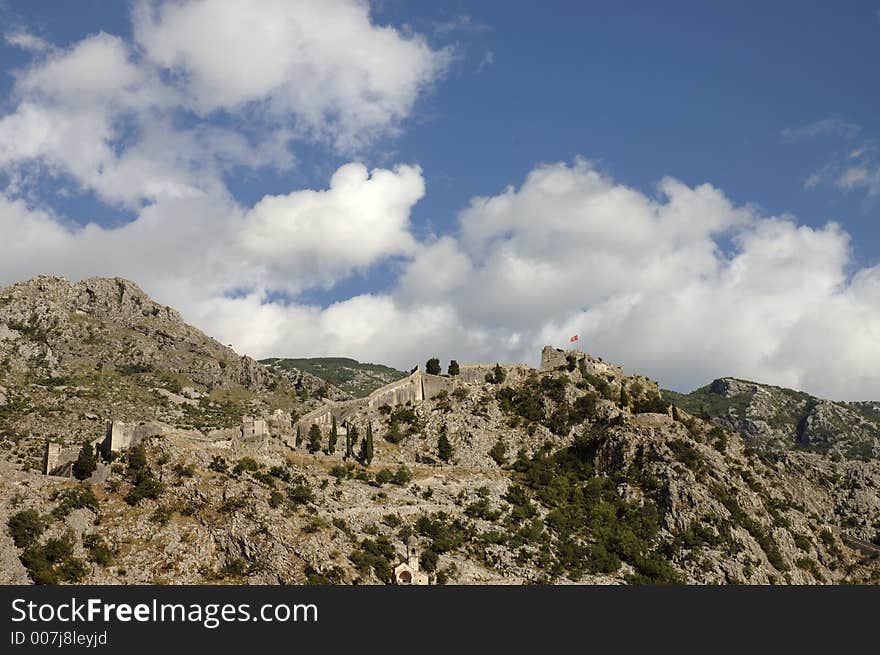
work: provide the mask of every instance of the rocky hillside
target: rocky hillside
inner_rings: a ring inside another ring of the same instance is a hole
[[[130,283],[112,280],[67,281],[42,278],[0,291],[3,405],[0,439],[0,583],[298,583],[387,584],[409,538],[419,544],[421,565],[435,584],[626,583],[828,583],[877,582],[880,468],[874,458],[851,459],[813,450],[775,447],[768,439],[745,439],[720,418],[662,397],[656,383],[580,353],[550,352],[552,364],[538,370],[499,366],[486,380],[453,380],[453,388],[415,405],[362,407],[346,426],[307,429],[293,442],[271,437],[208,444],[198,436],[246,411],[257,417],[286,407],[296,415],[319,402],[327,383],[297,385],[187,327],[171,310],[158,308]],[[105,418],[161,420],[172,428],[129,449],[102,455],[111,473],[105,480],[91,484],[38,472],[31,451],[50,437],[74,440],[93,434]],[[740,403],[742,393],[710,394]]]
[[[154,302],[133,283],[122,279],[93,278],[74,283],[62,278],[38,277],[0,290],[0,449],[22,468],[41,469],[45,440],[75,443],[104,431],[105,420],[159,420],[181,428],[226,427],[239,422],[244,414],[257,414],[271,407],[305,411],[320,402],[320,396],[345,397],[340,391],[307,374],[279,376],[249,357],[243,357],[184,322],[177,311]]]
[[[364,397],[382,386],[405,377],[409,374],[384,365],[369,363],[362,363],[350,358],[332,357],[323,358],[270,358],[259,361],[274,370],[307,373],[325,381],[356,398]]]
[[[837,402],[820,399],[799,391],[731,378],[721,378],[686,395],[664,390],[664,397],[687,411],[710,419],[715,423],[734,430],[751,442],[775,449],[791,448],[826,453],[849,459],[872,459],[880,456],[880,403],[864,402]]]

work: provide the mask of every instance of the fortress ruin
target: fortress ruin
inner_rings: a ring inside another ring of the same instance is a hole
[[[451,393],[459,386],[483,383],[494,374],[496,366],[500,366],[508,383],[521,381],[534,374],[575,367],[592,374],[623,374],[621,369],[584,353],[545,346],[542,351],[540,368],[536,370],[524,364],[463,364],[458,375],[450,376],[428,374],[417,368],[408,376],[379,388],[365,397],[342,401],[330,401],[294,420],[290,414],[280,409],[265,417],[245,416],[238,427],[214,429],[203,435],[199,430],[182,431],[158,422],[133,422],[109,421],[105,434],[89,442],[107,457],[112,452],[122,452],[152,437],[161,437],[176,433],[210,448],[244,450],[256,453],[268,449],[271,439],[277,439],[281,444],[294,448],[297,431],[304,436],[313,424],[325,431],[329,430],[335,417],[341,432],[345,433],[345,425],[362,410],[376,410],[384,406],[416,405],[445,393]],[[46,448],[44,474],[68,477],[72,476],[72,464],[76,459],[83,444],[69,446],[49,441]]]

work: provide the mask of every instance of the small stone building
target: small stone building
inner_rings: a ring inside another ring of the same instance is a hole
[[[407,543],[407,560],[394,568],[394,583],[398,585],[429,585],[429,577],[427,573],[419,572],[419,556],[417,543],[414,537],[410,537]]]

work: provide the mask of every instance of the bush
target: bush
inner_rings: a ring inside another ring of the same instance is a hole
[[[210,464],[208,468],[213,471],[224,474],[228,474],[228,469],[226,461],[223,457],[218,455],[214,455]]]
[[[95,533],[83,535],[83,546],[88,551],[90,561],[94,562],[100,565],[105,566],[109,564],[112,560],[114,553],[107,545],[103,537]]]
[[[57,584],[61,582],[79,582],[84,578],[87,572],[85,564],[77,558],[73,557],[73,539],[72,534],[68,533],[61,537],[48,539],[44,545],[33,544],[25,550],[21,557],[22,564],[27,568],[32,579],[35,584]]]
[[[299,484],[288,489],[288,496],[292,503],[296,505],[302,505],[314,502],[314,495],[311,489],[307,486],[303,484]]]
[[[388,432],[384,436],[385,440],[391,443],[395,444],[399,443],[403,440],[403,436],[401,432],[400,427],[398,421],[392,420],[390,424]]]
[[[390,582],[392,571],[392,564],[396,559],[395,549],[387,537],[379,536],[375,540],[367,539],[362,540],[359,548],[351,553],[350,559],[362,575],[367,575],[371,569],[378,579],[384,582]]]
[[[99,503],[90,485],[86,484],[77,488],[63,491],[58,494],[57,498],[60,502],[52,511],[52,515],[57,519],[61,519],[65,517],[72,511],[76,509],[89,509],[97,514],[99,507]]]
[[[348,468],[345,465],[341,464],[335,464],[329,471],[330,475],[337,478],[339,480],[347,479],[349,472]]]
[[[20,548],[24,548],[36,542],[42,534],[45,529],[45,523],[37,511],[31,509],[21,511],[11,516],[8,520],[7,525],[16,547]]]
[[[133,487],[125,497],[125,501],[132,506],[136,505],[143,499],[150,499],[154,500],[158,499],[164,490],[164,485],[154,477],[152,472],[149,468],[145,468],[138,473]]]
[[[269,496],[268,503],[272,508],[276,508],[280,507],[283,503],[284,499],[284,495],[277,490],[273,490]]]
[[[690,469],[696,472],[700,469],[703,461],[702,456],[697,448],[683,440],[678,439],[674,439],[667,442],[673,453],[674,457]]]
[[[412,478],[411,472],[405,465],[400,465],[394,475],[392,482],[396,485],[400,486],[404,486],[410,482]]]
[[[259,470],[260,464],[252,458],[248,457],[244,457],[238,460],[233,470],[234,475],[238,475],[245,471],[253,472]]]
[[[380,486],[381,486],[391,481],[394,477],[394,473],[389,469],[387,468],[383,468],[375,474],[375,482]]]
[[[469,395],[469,392],[467,388],[462,386],[459,386],[452,391],[452,397],[461,402],[467,399]]]
[[[179,463],[174,466],[173,470],[180,478],[187,477],[193,477],[195,473],[195,465],[191,463],[192,464],[184,465]]]

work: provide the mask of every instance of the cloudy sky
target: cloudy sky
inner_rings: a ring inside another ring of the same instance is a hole
[[[843,399],[880,399],[880,91],[880,4],[854,2],[792,7],[790,3],[638,3],[490,2],[411,3],[400,0],[265,0],[0,2],[0,285],[42,274],[126,276],[208,333],[254,357],[342,355],[408,367],[433,355],[465,361],[536,361],[542,344],[564,345],[577,333],[583,348],[683,391],[729,374]]]

